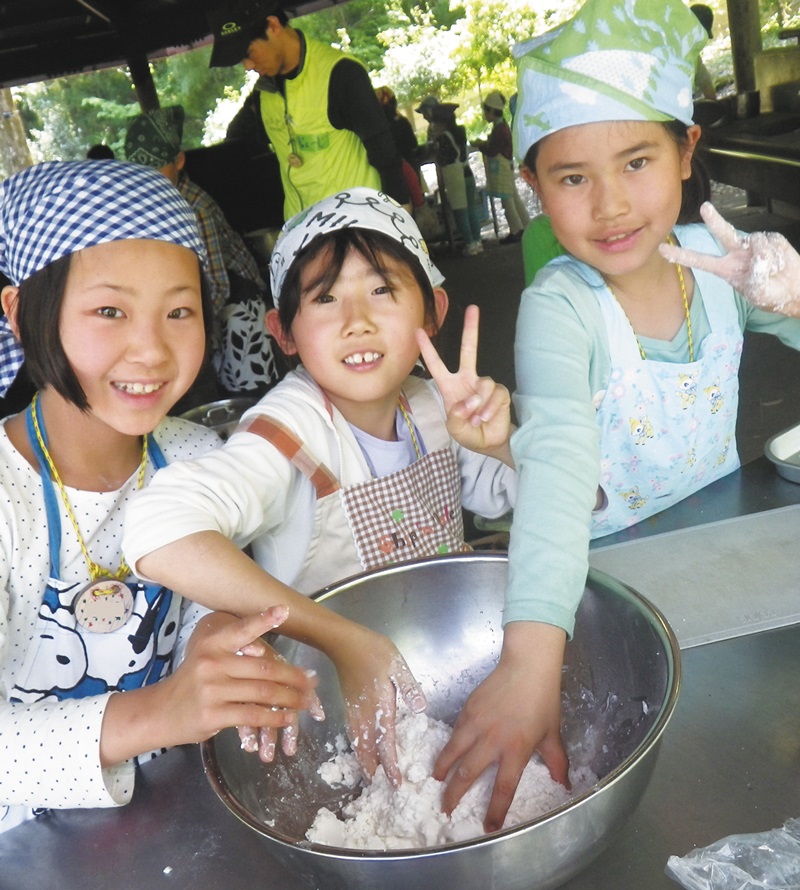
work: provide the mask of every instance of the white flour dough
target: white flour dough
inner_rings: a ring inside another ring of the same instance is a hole
[[[423,714],[403,713],[396,724],[398,758],[403,780],[401,787],[394,791],[382,770],[378,770],[371,784],[364,788],[359,797],[344,806],[341,818],[327,808],[320,809],[306,835],[308,840],[316,843],[347,848],[383,850],[431,847],[478,837],[484,833],[482,825],[494,782],[496,768],[487,770],[466,794],[449,818],[440,810],[444,784],[432,778],[433,764],[453,731],[450,727]],[[533,759],[526,768],[504,825],[510,827],[532,819],[568,801],[597,782],[597,778],[586,766],[571,770],[572,793],[552,780],[546,767]],[[350,784],[360,772],[355,756],[339,739],[335,756],[320,767],[320,774],[329,785]]]

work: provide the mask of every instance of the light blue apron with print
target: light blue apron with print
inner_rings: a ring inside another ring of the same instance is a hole
[[[621,530],[669,507],[740,466],[734,438],[738,403],[738,373],[743,341],[736,304],[724,290],[730,288],[708,273],[694,272],[696,288],[704,293],[704,304],[711,330],[699,346],[695,362],[675,363],[642,359],[634,332],[622,308],[606,288],[596,292],[606,322],[612,366],[607,389],[595,398],[599,405],[596,416],[601,435],[601,465],[600,486],[605,496],[603,506],[592,515],[591,536],[595,538]]]

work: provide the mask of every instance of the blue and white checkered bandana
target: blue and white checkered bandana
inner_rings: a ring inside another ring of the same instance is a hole
[[[12,331],[7,319],[3,315],[0,319],[0,399],[4,396],[14,380],[24,360],[24,356],[22,348]]]
[[[427,246],[413,218],[393,199],[384,193],[365,187],[355,187],[324,199],[297,214],[285,224],[272,252],[270,264],[270,276],[274,305],[278,306],[281,292],[287,273],[297,253],[307,246],[315,237],[345,228],[359,228],[381,232],[399,243],[418,259],[432,286],[439,287],[445,278],[431,261]]]
[[[18,285],[31,275],[58,259],[89,247],[114,241],[134,239],[165,241],[189,248],[205,263],[206,251],[198,231],[194,212],[170,181],[156,170],[130,163],[104,160],[71,162],[47,162],[29,167],[0,183],[0,267],[14,285]],[[22,365],[23,355],[20,345],[6,323],[0,326],[0,396],[4,395]]]
[[[15,285],[56,260],[89,247],[114,241],[136,239],[165,241],[189,248],[204,262],[206,251],[198,231],[194,212],[167,178],[155,170],[127,162],[104,161],[47,162],[31,166],[0,183],[0,268]]]

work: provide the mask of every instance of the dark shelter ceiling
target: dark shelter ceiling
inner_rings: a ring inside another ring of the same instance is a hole
[[[203,3],[199,0],[0,0],[0,83],[5,86],[50,78],[114,64],[126,64],[130,58],[139,58],[171,46],[182,46],[205,38],[208,31]]]
[[[161,54],[168,48],[182,48],[207,39],[206,0],[0,0],[0,86],[8,86],[42,80],[92,69],[122,64],[136,68],[144,64],[147,57]],[[284,5],[291,16],[332,5],[330,0]]]

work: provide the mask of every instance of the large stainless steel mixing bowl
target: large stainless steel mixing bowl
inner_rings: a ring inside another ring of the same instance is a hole
[[[229,729],[203,745],[203,758],[210,782],[228,809],[265,838],[265,849],[309,881],[310,886],[327,890],[399,890],[448,887],[470,890],[550,890],[579,872],[608,845],[615,831],[627,820],[643,793],[655,763],[659,740],[675,707],[679,686],[679,648],[663,616],[634,590],[603,574],[592,570],[578,614],[573,641],[568,644],[564,677],[564,737],[573,763],[588,764],[601,779],[596,786],[560,808],[530,822],[474,840],[432,848],[384,852],[350,850],[308,843],[303,837],[320,806],[338,806],[353,793],[332,790],[317,774],[317,765],[331,756],[325,745],[343,731],[343,718],[334,671],[326,658],[308,647],[281,638],[277,645],[290,660],[318,670],[328,719],[320,725],[304,716],[301,720],[301,749],[295,758],[278,757],[270,767],[240,750],[237,732]],[[328,608],[391,636],[429,696],[429,715],[452,723],[471,690],[494,666],[502,641],[501,614],[508,561],[503,553],[476,553],[419,561],[353,578],[318,595]]]

